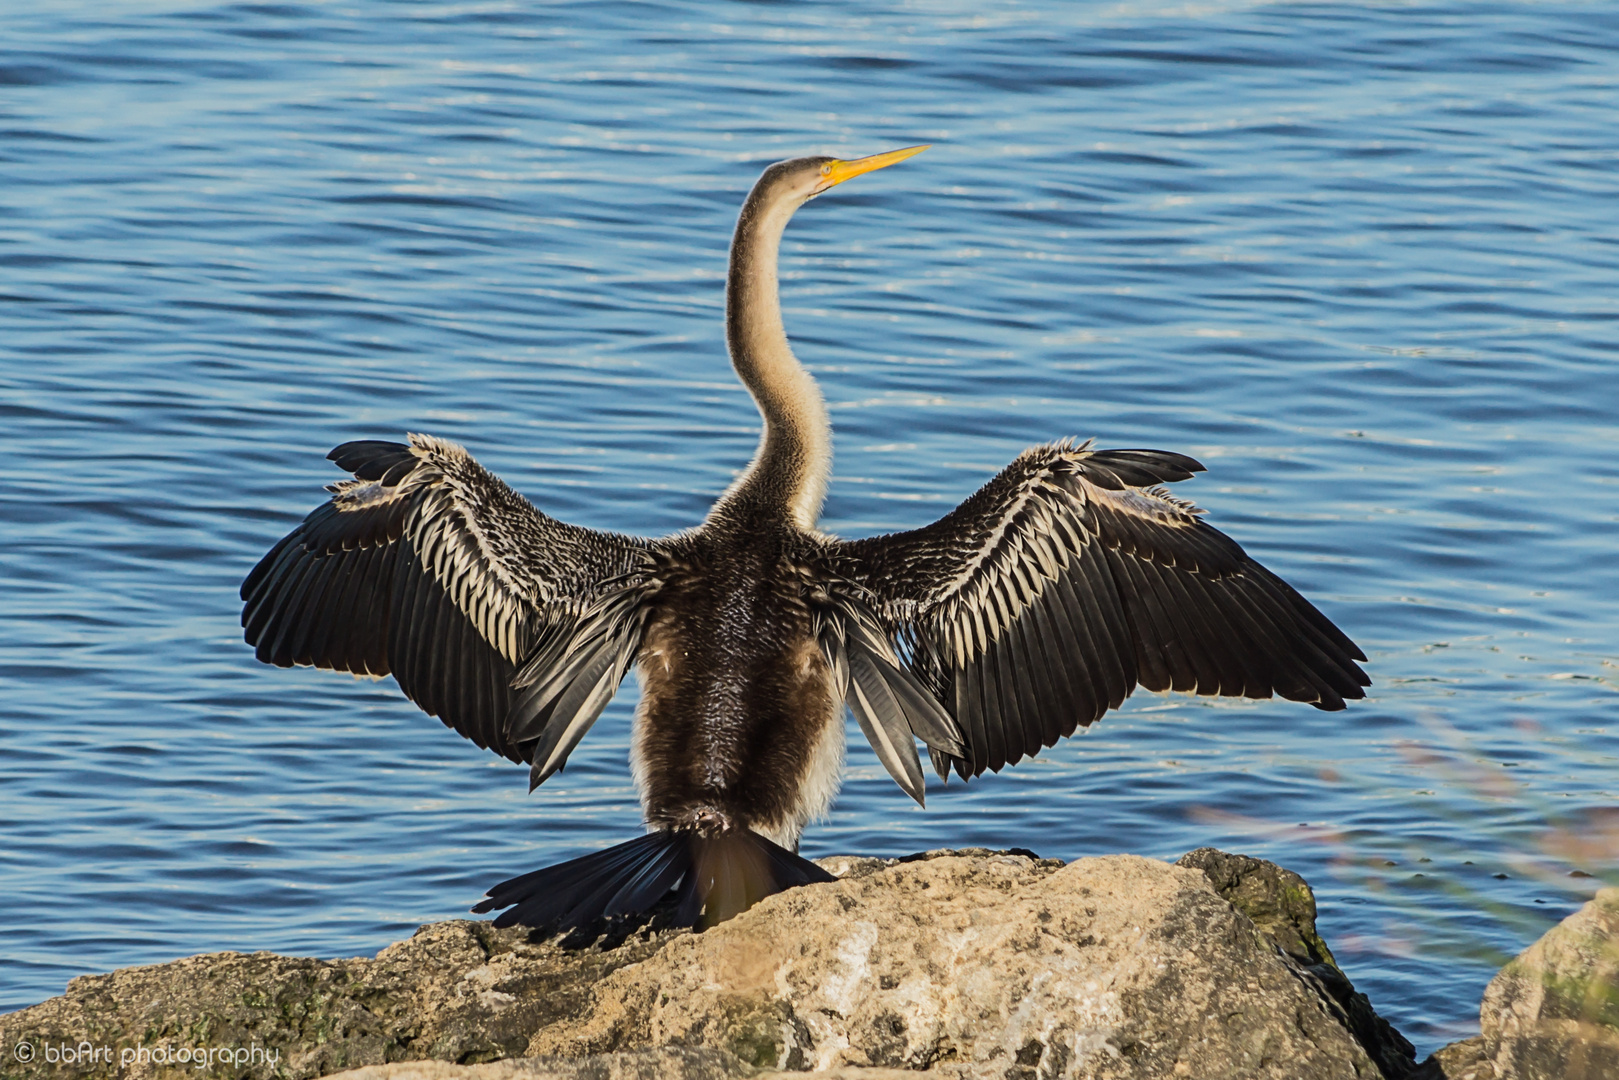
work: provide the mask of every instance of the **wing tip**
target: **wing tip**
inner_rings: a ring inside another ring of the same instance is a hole
[[[335,447],[325,456],[340,468],[365,481],[380,481],[391,471],[418,460],[412,445],[384,440],[351,440]]]
[[[1110,490],[1119,490],[1112,485],[1143,488],[1165,483],[1174,483],[1192,478],[1194,474],[1208,471],[1203,464],[1190,456],[1171,451],[1141,448],[1122,448],[1088,451],[1078,465],[1093,481]]]

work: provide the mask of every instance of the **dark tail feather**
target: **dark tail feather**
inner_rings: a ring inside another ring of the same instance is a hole
[[[496,885],[472,911],[479,914],[506,908],[494,921],[497,927],[520,925],[563,931],[584,927],[606,916],[646,914],[675,890],[675,925],[709,927],[730,918],[767,896],[793,886],[836,880],[823,869],[752,831],[740,830],[707,837],[694,832],[661,831],[582,857],[516,877]]]

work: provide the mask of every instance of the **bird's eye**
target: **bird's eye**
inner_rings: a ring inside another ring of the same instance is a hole
[[[823,176],[830,175],[831,170],[831,163],[826,163],[821,166],[820,171]]]

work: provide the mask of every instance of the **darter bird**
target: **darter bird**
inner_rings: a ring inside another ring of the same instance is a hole
[[[549,517],[478,465],[462,447],[428,436],[343,443],[328,456],[353,477],[266,554],[242,585],[244,636],[262,662],[394,677],[407,697],[478,745],[530,767],[531,790],[561,768],[634,666],[641,682],[630,761],[648,831],[641,838],[499,883],[474,911],[505,909],[494,922],[570,930],[612,915],[638,916],[667,901],[678,925],[711,925],[788,886],[831,879],[796,851],[803,826],[826,811],[840,783],[847,706],[894,781],[920,804],[925,792],[917,739],[941,777],[971,778],[1036,754],[1121,704],[1135,686],[1221,696],[1280,697],[1333,711],[1364,695],[1363,653],[1306,599],[1160,485],[1188,479],[1203,466],[1180,453],[1057,442],[1029,449],[946,516],[919,529],[849,541],[816,528],[833,456],[828,412],[815,381],[794,356],[783,326],[776,278],[781,237],[799,206],[837,185],[921,152],[917,146],[851,161],[811,156],[770,165],[745,199],[730,247],[725,324],[731,363],[764,417],[755,457],[695,529],[654,540],[584,529]]]

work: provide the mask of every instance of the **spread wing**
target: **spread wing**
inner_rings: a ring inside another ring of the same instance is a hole
[[[1363,653],[1312,604],[1202,519],[1201,511],[1156,485],[1186,479],[1203,466],[1183,455],[1149,450],[1098,451],[1060,443],[1031,449],[943,519],[917,530],[832,545],[828,571],[849,583],[880,616],[907,667],[954,719],[965,747],[960,754],[921,733],[942,776],[951,765],[965,778],[1030,757],[1120,704],[1135,687],[1266,699],[1274,694],[1331,711],[1364,694]]]
[[[299,664],[374,676],[393,674],[406,696],[472,741],[514,761],[535,763],[534,784],[555,770],[606,705],[640,643],[639,601],[646,589],[647,542],[572,526],[543,515],[455,444],[413,434],[408,444],[370,441],[344,443],[327,455],[356,478],[330,486],[334,495],[270,550],[248,576],[241,589],[245,638],[261,661],[284,667]]]

